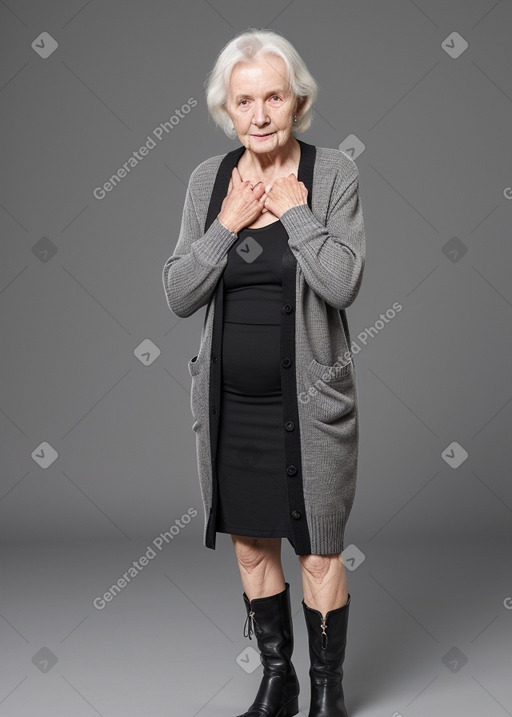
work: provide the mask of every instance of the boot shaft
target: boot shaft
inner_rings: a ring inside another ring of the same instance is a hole
[[[302,600],[308,635],[310,662],[311,703],[309,717],[348,717],[343,690],[343,664],[345,656],[350,596],[349,594],[347,603],[342,607],[329,611],[324,618],[321,612],[310,607]]]
[[[302,600],[303,607],[306,624],[308,629],[310,656],[323,660],[329,660],[333,658],[343,662],[345,655],[346,641],[351,597],[349,593],[346,604],[336,609],[327,612],[325,618],[320,611],[310,607]]]
[[[270,657],[276,657],[280,654],[290,660],[294,647],[294,639],[291,615],[290,586],[286,581],[284,590],[274,595],[249,600],[245,592],[243,594],[247,614],[247,618],[244,627],[244,636],[252,640],[252,634],[255,633],[261,654]]]

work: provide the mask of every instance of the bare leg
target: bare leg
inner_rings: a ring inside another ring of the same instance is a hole
[[[274,595],[281,592],[285,589],[285,581],[281,561],[281,552],[282,538],[256,538],[244,536],[231,535],[239,567],[244,590],[249,600]]]
[[[331,555],[304,555],[298,556],[302,574],[304,597],[306,605],[321,612],[324,617],[328,611],[344,606],[348,599],[348,589],[345,568],[341,558],[341,554],[333,554]]]

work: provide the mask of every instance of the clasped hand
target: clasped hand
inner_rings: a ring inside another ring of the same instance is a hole
[[[261,181],[253,185],[250,180],[242,181],[236,165],[233,169],[228,189],[228,193],[224,199],[219,216],[220,221],[232,231],[236,233],[254,221],[263,213],[269,211],[280,219],[283,214],[292,207],[307,203],[308,192],[303,182],[299,181],[293,172],[286,177],[279,177],[265,187]]]

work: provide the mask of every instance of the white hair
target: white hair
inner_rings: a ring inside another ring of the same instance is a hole
[[[241,61],[246,62],[272,54],[282,58],[287,68],[287,80],[297,100],[304,99],[297,121],[293,123],[292,134],[306,131],[310,127],[312,119],[312,107],[318,93],[318,85],[308,70],[304,62],[291,43],[276,31],[265,29],[248,28],[250,30],[241,32],[226,44],[219,54],[214,66],[205,82],[207,107],[215,123],[232,139],[237,137],[232,120],[226,110],[228,89],[231,73],[236,63]]]

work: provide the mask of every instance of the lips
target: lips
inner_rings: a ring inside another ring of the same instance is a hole
[[[270,136],[275,133],[268,133],[266,134],[254,134],[253,136],[259,137],[263,137]]]

